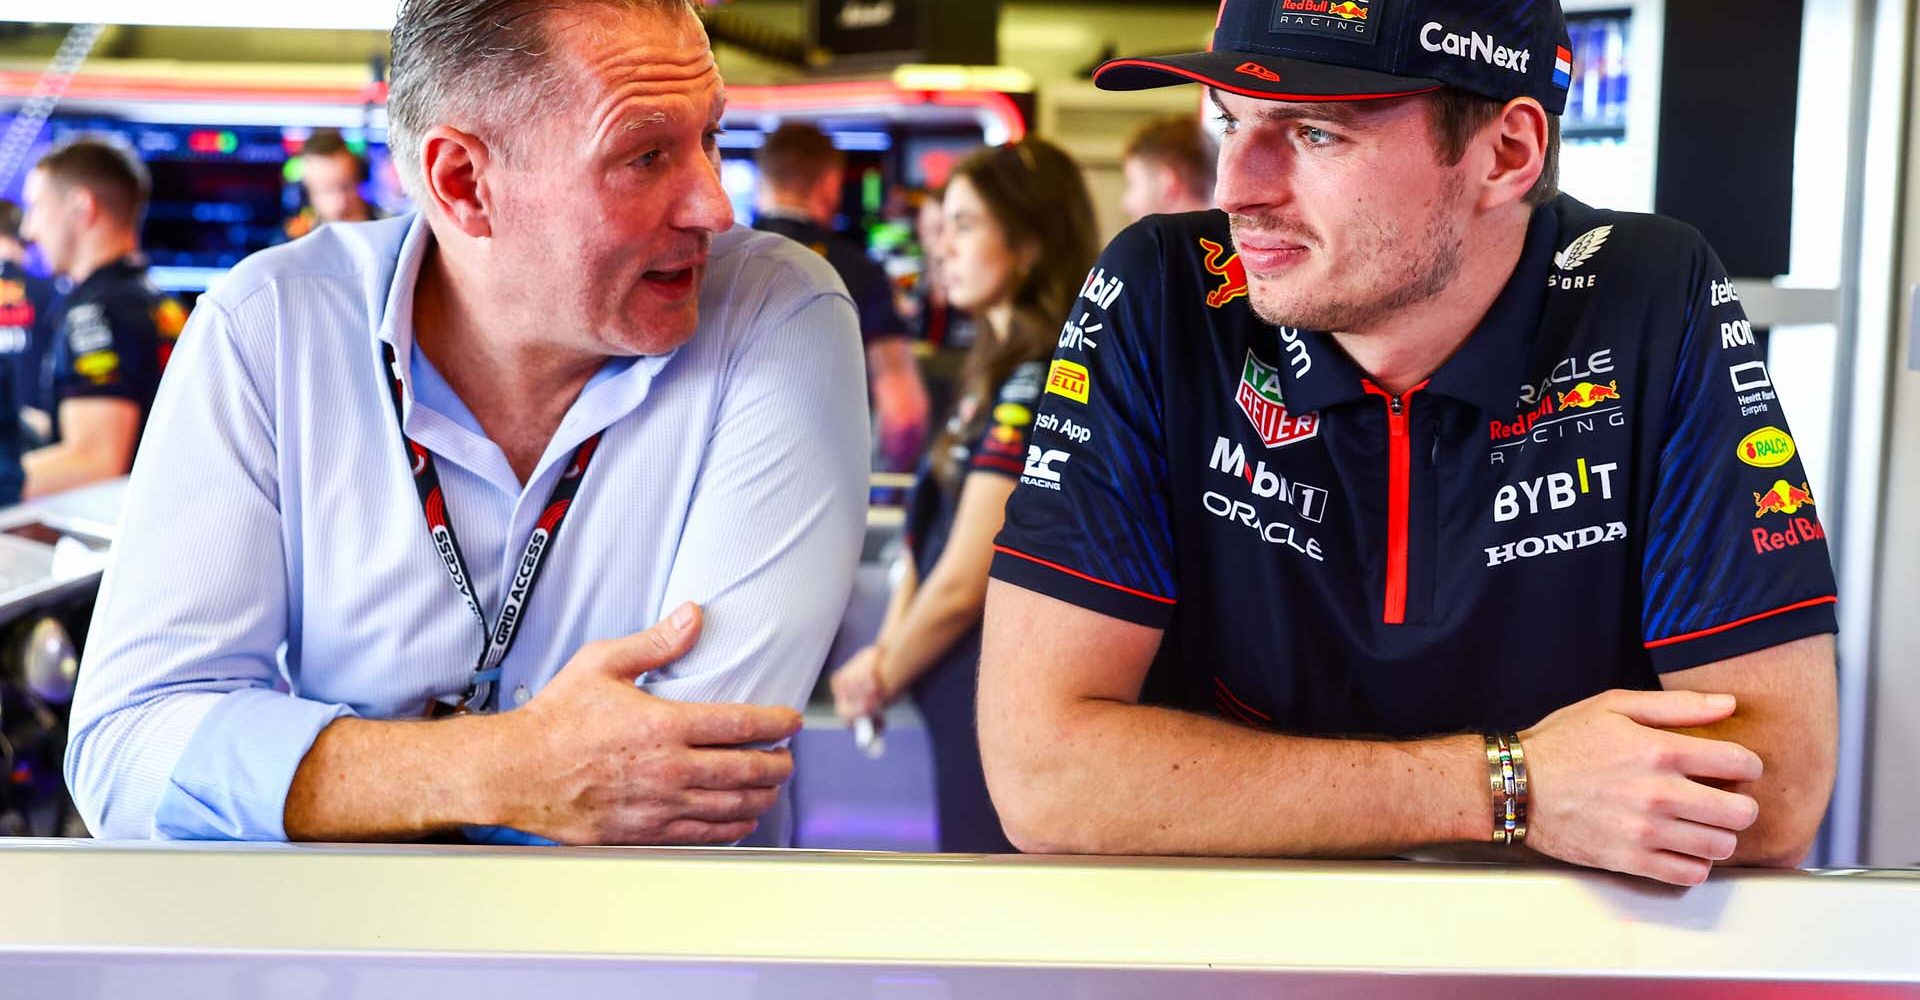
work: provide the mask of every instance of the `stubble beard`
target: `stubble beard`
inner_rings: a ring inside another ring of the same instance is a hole
[[[1279,298],[1261,295],[1260,280],[1250,275],[1250,301],[1256,315],[1270,325],[1329,332],[1367,331],[1388,317],[1434,298],[1453,283],[1463,265],[1463,238],[1450,219],[1466,188],[1463,177],[1450,171],[1433,209],[1421,225],[1418,238],[1406,239],[1403,230],[1390,228],[1376,218],[1369,218],[1349,233],[1353,259],[1343,270],[1356,273],[1370,271],[1389,279],[1357,291],[1301,289]],[[1236,216],[1232,220],[1236,232],[1243,228],[1271,231],[1279,227],[1256,225],[1257,220]]]

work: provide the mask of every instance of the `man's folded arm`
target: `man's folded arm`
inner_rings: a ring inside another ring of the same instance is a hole
[[[1838,720],[1834,641],[1830,634],[1804,637],[1747,654],[1660,675],[1665,690],[1687,690],[1734,695],[1739,708],[1725,722],[1685,732],[1740,744],[1762,757],[1766,768],[1759,781],[1731,785],[1731,789],[1754,797],[1759,803],[1758,821],[1742,833],[1730,864],[1788,868],[1802,863],[1812,849],[1831,796],[1837,764]]]
[[[856,316],[846,296],[834,290],[785,299],[784,316],[759,319],[736,348],[718,421],[704,458],[660,611],[693,600],[706,612],[702,640],[683,660],[643,678],[644,691],[679,701],[738,702],[804,708],[845,610],[864,536],[869,439],[863,365]]]
[[[1211,717],[1137,704],[1142,685],[1162,638],[1161,630],[1115,618],[996,579],[990,586],[979,691],[980,740],[988,784],[1009,838],[1023,850],[1044,853],[1258,856],[1381,856],[1433,844],[1482,840],[1490,830],[1484,761],[1478,736],[1393,743],[1306,738],[1260,732]]]

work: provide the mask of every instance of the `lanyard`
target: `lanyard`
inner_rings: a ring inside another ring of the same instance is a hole
[[[478,623],[483,642],[467,692],[460,703],[464,711],[482,712],[492,703],[501,675],[501,664],[517,637],[518,629],[546,561],[604,432],[587,437],[574,451],[531,534],[506,590],[496,625],[491,628],[476,595],[446,506],[433,455],[405,434],[402,387],[392,346],[383,344],[394,411],[430,534],[455,588]]]

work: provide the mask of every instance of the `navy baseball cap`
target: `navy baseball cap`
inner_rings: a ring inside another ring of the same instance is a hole
[[[1223,0],[1209,51],[1111,60],[1094,72],[1095,85],[1107,90],[1139,90],[1192,82],[1259,99],[1312,102],[1382,99],[1427,93],[1448,85],[1504,102],[1519,97],[1533,97],[1551,114],[1563,113],[1571,80],[1572,58],[1565,17],[1557,0]]]

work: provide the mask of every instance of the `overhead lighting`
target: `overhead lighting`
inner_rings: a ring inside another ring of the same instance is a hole
[[[1034,78],[1028,73],[1016,67],[925,64],[905,64],[894,70],[893,84],[902,90],[921,91],[992,91],[1006,93],[1032,93],[1035,88]]]
[[[82,0],[9,0],[0,7],[0,22],[90,23],[169,26],[389,31],[393,25],[399,0],[330,0],[325,4],[248,3],[235,0]]]

